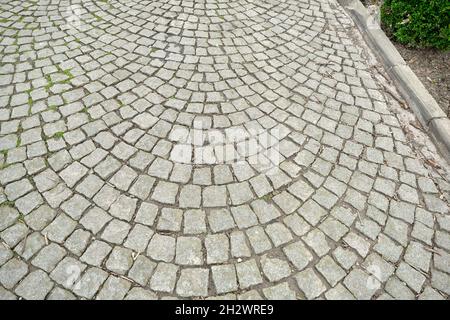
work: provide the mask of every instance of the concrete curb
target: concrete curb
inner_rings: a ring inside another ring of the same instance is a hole
[[[446,160],[450,163],[450,121],[435,100],[410,68],[392,43],[379,26],[367,25],[371,20],[368,11],[359,0],[337,0],[340,5],[347,11],[354,21],[368,45],[381,60],[384,65],[385,69],[396,85],[402,95],[409,104],[411,108],[423,126],[427,129],[438,148]]]

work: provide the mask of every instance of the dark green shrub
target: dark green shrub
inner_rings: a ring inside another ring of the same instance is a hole
[[[385,0],[381,10],[381,20],[384,28],[394,39],[403,44],[415,47],[434,47],[440,49],[446,50],[450,48],[450,0]]]

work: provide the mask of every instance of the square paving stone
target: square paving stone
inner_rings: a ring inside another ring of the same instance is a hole
[[[136,224],[129,234],[124,244],[124,246],[133,250],[136,252],[144,252],[150,240],[154,233],[151,229],[143,225],[137,224]]]
[[[60,246],[54,243],[52,243],[42,249],[31,262],[35,266],[44,270],[48,272],[52,271],[57,264],[63,259],[66,254],[66,250]]]
[[[27,300],[43,300],[47,295],[55,284],[53,282],[46,273],[40,270],[37,270],[30,273],[27,277],[22,280],[15,290],[15,293],[20,296]]]
[[[159,263],[150,281],[150,287],[152,290],[170,293],[174,290],[177,274],[179,267],[173,264],[165,263]]]
[[[16,258],[13,258],[3,265],[0,269],[0,283],[7,289],[12,289],[28,272],[28,266],[22,261]]]
[[[297,295],[295,291],[290,288],[288,283],[287,282],[283,282],[274,286],[266,288],[263,289],[264,296],[268,299],[271,300],[295,300],[297,299]]]
[[[411,241],[408,246],[405,252],[404,258],[406,262],[412,266],[417,268],[425,272],[429,271],[432,254],[431,252],[427,251],[423,245],[417,242]]]
[[[448,274],[441,272],[437,270],[433,270],[432,272],[431,285],[436,289],[448,295],[450,292],[449,285],[450,281],[450,277]]]
[[[411,300],[415,299],[415,296],[412,290],[407,287],[407,285],[396,277],[391,277],[387,282],[385,286],[385,289],[387,293],[393,297],[393,299],[404,300]]]
[[[362,265],[365,268],[367,272],[371,274],[375,277],[381,282],[386,282],[391,276],[394,273],[395,267],[391,264],[386,261],[376,253],[370,253],[364,261]]]
[[[297,214],[295,213],[285,217],[283,220],[284,224],[297,236],[302,236],[308,232],[310,230],[311,226],[302,218]]]
[[[376,292],[381,286],[380,282],[374,277],[369,276],[368,274],[363,271],[359,269],[353,269],[346,277],[343,282],[344,284],[355,297],[360,300],[370,300]]]
[[[301,272],[296,275],[295,278],[300,289],[305,295],[307,299],[312,299],[316,298],[322,294],[326,289],[325,285],[323,283],[316,273],[310,268],[309,268]]]
[[[79,220],[85,210],[89,207],[91,203],[83,197],[79,195],[74,195],[74,196],[62,204],[61,207],[64,211],[66,213],[73,219],[75,220]]]
[[[82,254],[87,246],[90,240],[91,236],[90,232],[80,229],[76,229],[72,234],[65,242],[64,245],[69,251],[78,256]]]
[[[389,261],[394,263],[398,261],[403,251],[403,248],[388,237],[383,234],[380,234],[378,241],[373,248],[377,252],[383,256],[383,258]]]
[[[358,254],[362,256],[363,257],[367,256],[368,253],[370,248],[370,242],[353,232],[349,232],[344,238],[345,243],[347,244],[358,252]]]
[[[129,290],[131,286],[131,282],[121,278],[113,276],[109,276],[109,277],[104,284],[102,288],[96,297],[97,300],[119,300],[123,299]]]
[[[312,225],[314,226],[318,224],[318,223],[322,218],[328,214],[326,210],[319,206],[316,202],[312,200],[309,200],[301,206],[298,210],[298,214],[302,217]]]
[[[142,202],[139,209],[136,214],[134,221],[145,225],[152,226],[154,223],[159,210],[157,206],[153,204],[146,202]]]
[[[188,210],[184,212],[184,224],[183,222],[184,227],[183,230],[185,234],[200,234],[206,232],[206,225],[205,216],[206,216],[204,211],[199,209],[194,209],[192,210]]]
[[[13,300],[17,300],[17,296],[11,292],[0,286],[0,300],[5,301]]]
[[[272,241],[276,248],[277,247],[290,241],[293,239],[292,235],[289,229],[281,223],[277,222],[275,222],[270,224],[264,229]]]
[[[402,262],[398,267],[396,271],[396,275],[412,289],[417,293],[421,292],[421,290],[426,279],[426,277],[421,273],[406,263]]]
[[[109,210],[110,214],[115,217],[123,220],[130,221],[134,215],[137,203],[137,199],[134,199],[124,195],[120,195],[116,200],[111,206]]]
[[[333,288],[332,288],[325,293],[325,296],[327,300],[355,300],[355,298],[344,286],[339,283]]]
[[[307,245],[313,249],[316,254],[320,257],[325,255],[325,254],[329,252],[330,248],[325,235],[324,233],[317,229],[313,229],[313,230],[309,232],[306,236],[303,237],[303,239]]]
[[[141,255],[139,255],[136,259],[133,265],[128,274],[128,277],[140,284],[140,285],[145,286],[148,282],[156,267],[156,263],[145,257]]]
[[[48,239],[58,243],[62,243],[74,230],[77,224],[77,223],[65,214],[60,214],[54,221],[43,230],[43,233],[46,234]]]
[[[0,209],[0,231],[1,231],[9,227],[14,224],[14,223],[19,217],[19,213],[16,209],[9,206],[1,206]]]
[[[161,181],[159,181],[152,195],[152,199],[161,203],[168,204],[175,204],[175,199],[179,188],[177,184]]]
[[[182,265],[202,265],[203,261],[202,243],[200,239],[196,237],[178,237],[176,247],[176,252],[175,263]]]
[[[183,214],[183,211],[179,209],[165,208],[161,209],[161,214],[158,221],[157,228],[158,230],[167,231],[177,231],[181,230],[181,226]]]
[[[29,235],[14,248],[14,251],[21,257],[26,260],[28,260],[33,256],[44,246],[45,246],[45,238],[38,232],[34,232]]]
[[[176,290],[177,294],[183,297],[204,297],[208,295],[208,291],[209,271],[208,269],[193,268],[191,269],[183,269],[178,280]]]
[[[208,217],[209,226],[214,233],[221,232],[235,227],[235,224],[229,210],[225,208],[221,208],[223,209],[212,209],[209,214]]]
[[[346,273],[330,256],[325,256],[316,264],[316,268],[325,278],[332,287],[334,287],[341,279],[345,277]]]
[[[254,251],[258,254],[266,251],[271,249],[272,245],[269,238],[265,233],[263,228],[259,226],[254,226],[256,227],[249,228],[246,233],[252,247]]]
[[[124,240],[128,234],[131,227],[128,223],[122,221],[117,219],[114,219],[106,226],[101,236],[102,239],[109,242],[117,244],[122,244]]]
[[[207,263],[210,264],[225,262],[228,260],[229,252],[229,240],[225,234],[218,234],[214,235],[207,235],[205,239],[205,244],[207,256]]]
[[[240,289],[244,289],[259,284],[263,282],[260,271],[254,259],[252,259],[247,261],[236,264],[236,272],[238,277]]]
[[[118,274],[122,274],[122,275],[126,274],[133,264],[132,251],[129,249],[117,246],[113,249],[108,258],[105,264],[106,268]]]
[[[137,287],[133,287],[128,293],[125,299],[126,300],[156,300],[159,298],[158,297],[155,293],[145,289]]]
[[[155,181],[155,179],[151,177],[143,175],[141,175],[131,187],[129,191],[130,193],[131,194],[141,199],[141,200],[145,200],[149,195],[153,185]]]
[[[102,284],[104,283],[108,276],[106,272],[96,267],[93,267],[88,269],[76,283],[74,286],[74,293],[84,298],[88,299],[92,299],[99,289]]]
[[[72,289],[74,284],[79,280],[82,273],[86,268],[86,265],[71,257],[65,257],[56,267],[50,274],[50,278],[67,289]]]
[[[250,257],[251,255],[251,251],[248,245],[247,246],[247,241],[246,237],[244,233],[240,231],[235,231],[230,234],[230,238],[231,254],[232,256],[237,258],[244,257]]]
[[[235,291],[237,290],[237,282],[236,273],[234,265],[231,264],[227,265],[219,265],[211,267],[212,275],[215,287],[218,294],[220,294]]]
[[[15,223],[17,224],[13,225],[0,233],[0,237],[6,245],[12,248],[16,246],[19,242],[27,236],[29,230],[28,229],[24,224],[20,223]]]
[[[107,214],[104,210],[98,207],[94,207],[88,211],[79,222],[87,229],[91,231],[94,235],[102,229],[106,223],[110,221],[113,218]]]
[[[250,207],[250,206],[246,205],[242,205],[242,206],[233,207],[231,208],[231,212],[236,223],[240,229],[247,228],[255,225],[258,223],[256,215],[254,213]]]
[[[255,197],[254,196],[250,188],[249,183],[245,181],[245,182],[238,183],[232,184],[227,185],[227,189],[229,193],[231,201],[233,205],[240,205],[249,201],[253,199]]]
[[[287,261],[276,258],[272,258],[265,255],[260,259],[261,266],[265,276],[269,279],[270,282],[275,282],[287,277],[291,274],[291,269]]]
[[[77,162],[73,162],[73,163],[60,172],[59,174],[69,188],[72,188],[88,171],[88,169],[79,163]]]
[[[227,198],[226,189],[224,186],[208,186],[210,187],[206,187],[203,191],[203,206],[208,207],[217,207],[226,206],[227,202]]]
[[[89,246],[84,253],[80,258],[80,260],[94,266],[101,266],[103,262],[107,255],[111,252],[112,248],[110,245],[105,242],[98,240],[94,240]]]
[[[6,247],[7,246],[1,245],[0,248],[0,266],[2,266],[4,264],[14,256],[13,251]]]
[[[147,255],[151,258],[159,261],[170,262],[174,259],[175,255],[175,245],[176,239],[170,236],[163,235],[156,233],[151,239],[147,249]]]
[[[97,175],[90,174],[80,183],[79,183],[75,189],[78,192],[84,195],[88,198],[92,198],[101,188],[104,184],[103,180],[96,176]]]
[[[306,247],[302,242],[298,241],[284,247],[283,250],[289,260],[298,270],[302,270],[312,261],[313,257],[309,250]]]
[[[260,223],[266,223],[277,218],[281,215],[280,211],[273,205],[264,201],[265,200],[256,200],[251,203],[251,206],[257,216]]]

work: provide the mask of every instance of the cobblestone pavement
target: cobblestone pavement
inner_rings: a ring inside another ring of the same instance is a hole
[[[371,62],[352,22],[335,0],[107,0],[99,1],[51,0],[1,1],[0,22],[0,241],[0,299],[154,299],[159,298],[318,299],[447,299],[450,292],[450,259],[449,176],[445,166],[432,159],[434,146],[424,140],[421,146],[410,139],[412,133],[426,134],[402,122],[404,110]]]

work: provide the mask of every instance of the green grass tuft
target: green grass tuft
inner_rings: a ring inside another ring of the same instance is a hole
[[[15,203],[14,201],[9,201],[7,200],[5,201],[1,203],[0,202],[0,207],[14,207]]]
[[[65,132],[60,131],[55,133],[53,133],[55,134],[51,137],[55,139],[59,139],[63,138]]]

